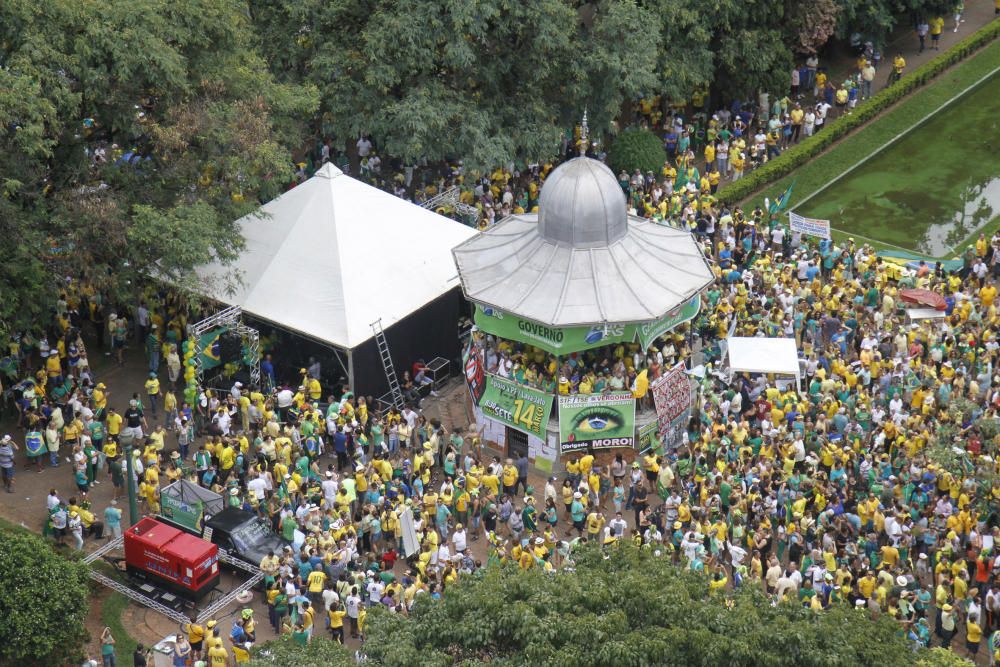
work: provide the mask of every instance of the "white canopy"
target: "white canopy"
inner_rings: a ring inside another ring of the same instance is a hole
[[[943,319],[947,317],[947,312],[931,308],[907,308],[906,313],[908,320],[915,321],[933,319]]]
[[[264,215],[253,214],[237,221],[245,239],[245,249],[230,267],[216,263],[200,268],[197,274],[205,281],[205,295],[228,304],[241,306],[244,312],[340,348],[352,349],[374,336],[370,325],[380,318],[385,329],[458,285],[458,277],[450,254],[453,247],[476,234],[475,230],[352,178],[328,163],[308,180],[261,207]],[[224,276],[235,268],[243,282],[232,294],[226,292]]]
[[[732,337],[728,339],[728,353],[730,369],[734,372],[769,373],[794,376],[797,380],[800,376],[800,367],[795,338]]]
[[[686,302],[714,281],[714,275],[692,233],[628,215],[625,196],[612,170],[597,160],[579,156],[562,164],[545,179],[539,198],[539,212],[509,216],[491,229],[455,248],[454,255],[466,296],[473,301],[554,327],[587,326],[596,323],[630,323],[657,320]]]

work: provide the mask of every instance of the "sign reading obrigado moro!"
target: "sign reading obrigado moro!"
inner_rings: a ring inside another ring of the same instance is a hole
[[[553,401],[552,395],[512,382],[495,375],[487,374],[484,391],[478,405],[485,415],[517,429],[544,439]]]
[[[587,449],[634,448],[635,440],[635,400],[630,393],[598,395],[582,395],[559,397],[559,408],[560,447],[563,454]]]

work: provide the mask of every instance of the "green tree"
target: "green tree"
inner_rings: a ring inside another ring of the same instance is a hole
[[[492,167],[513,160],[533,160],[554,154],[562,134],[588,109],[592,127],[598,132],[608,127],[625,99],[655,90],[658,30],[636,30],[636,26],[656,24],[652,14],[629,0],[603,0],[579,9],[562,0],[540,0],[522,3],[493,0],[286,0],[275,2],[255,0],[250,4],[255,23],[268,37],[262,43],[269,57],[282,64],[291,80],[302,76],[322,90],[322,130],[350,147],[363,132],[374,136],[387,154],[410,162],[420,159],[464,159],[469,166]]]
[[[641,5],[651,11],[660,19],[659,28],[661,35],[657,66],[659,80],[653,93],[659,94],[671,101],[683,101],[689,99],[696,90],[708,87],[713,78],[715,61],[712,44],[714,36],[714,19],[712,11],[707,11],[704,5],[696,0],[643,0]]]
[[[304,123],[318,104],[313,88],[276,82],[256,50],[244,5],[237,0],[108,0],[100,3],[69,0],[11,0],[0,5],[0,165],[4,238],[24,239],[21,250],[0,266],[0,286],[4,286],[4,310],[19,315],[19,324],[31,322],[48,304],[62,276],[81,277],[107,290],[128,289],[129,282],[151,273],[179,283],[191,278],[190,269],[214,256],[230,260],[242,244],[233,222],[279,192],[292,176],[290,147],[299,143]],[[43,267],[50,279],[38,281]]]
[[[710,594],[704,576],[674,567],[667,558],[628,545],[612,550],[606,559],[597,549],[583,549],[577,553],[575,570],[550,574],[535,570],[523,572],[513,566],[491,568],[446,591],[441,601],[421,596],[409,617],[377,610],[370,613],[365,651],[370,664],[398,667],[468,665],[610,667],[633,665],[672,665],[867,666],[892,667],[910,665],[927,653],[914,653],[891,618],[870,616],[843,603],[821,613],[793,604],[772,606],[757,586],[746,586],[736,592]]]
[[[975,663],[958,655],[952,651],[941,647],[937,647],[923,653],[921,657],[916,663],[916,667],[973,667]]]
[[[310,644],[304,646],[286,637],[281,639],[267,642],[255,648],[249,667],[329,667],[339,665],[354,665],[353,652],[343,646],[324,637],[314,637]]]
[[[629,129],[621,133],[614,141],[608,154],[608,164],[616,174],[622,171],[632,174],[637,168],[644,174],[650,171],[658,174],[667,158],[666,152],[660,139],[653,133],[647,130],[637,129]]]
[[[716,58],[712,82],[714,91],[725,100],[736,98],[756,101],[757,92],[763,91],[783,95],[788,91],[790,84],[790,71],[794,61],[789,45],[794,43],[788,19],[790,9],[783,0],[767,0],[757,3],[748,3],[735,0],[719,0],[715,6],[716,11],[709,14],[713,27],[713,41]]]
[[[88,593],[86,568],[81,564],[67,560],[55,553],[43,539],[26,531],[16,529],[0,531],[0,608],[3,612],[3,620],[0,624],[0,665],[18,665],[26,667],[46,667],[77,659],[87,635],[84,624],[88,611]]]
[[[885,49],[891,34],[901,23],[912,23],[913,19],[921,17],[930,19],[935,16],[946,16],[950,14],[956,3],[950,0],[874,0],[835,0],[840,7],[837,35],[846,40],[856,34],[863,41],[870,41],[881,49]],[[891,59],[893,53],[884,53],[884,58]]]

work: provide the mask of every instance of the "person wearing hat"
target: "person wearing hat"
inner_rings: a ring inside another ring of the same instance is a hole
[[[95,420],[103,422],[105,419],[107,408],[107,400],[111,392],[107,391],[107,386],[102,382],[98,382],[92,392],[90,398]]]
[[[946,603],[940,607],[941,625],[941,631],[940,635],[942,648],[949,649],[956,632],[957,614],[950,603]]]
[[[77,551],[82,551],[84,546],[83,533],[84,528],[81,517],[76,509],[72,509],[69,514],[68,529],[74,540],[74,546]]]

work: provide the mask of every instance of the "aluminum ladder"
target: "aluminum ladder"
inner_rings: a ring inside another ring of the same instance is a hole
[[[404,407],[404,401],[403,396],[392,360],[387,340],[381,324],[381,318],[371,324],[381,359],[388,384],[393,407],[401,411]]]

